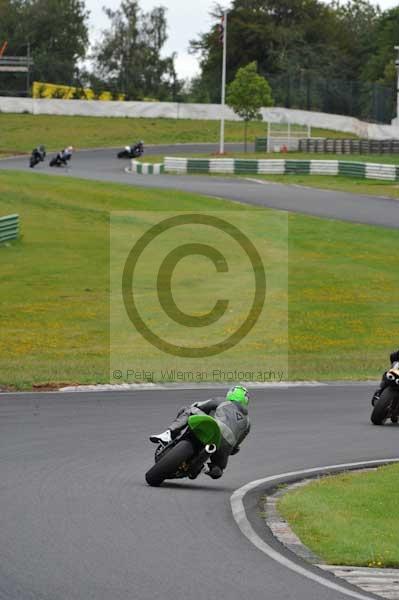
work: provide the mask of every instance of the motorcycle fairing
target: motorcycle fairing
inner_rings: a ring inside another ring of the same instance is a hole
[[[221,434],[219,426],[215,419],[205,414],[203,415],[191,415],[188,419],[188,426],[198,440],[205,445],[214,443],[219,448],[221,441]]]

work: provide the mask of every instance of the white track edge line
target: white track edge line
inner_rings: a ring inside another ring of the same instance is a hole
[[[304,476],[310,474],[322,473],[326,471],[339,470],[343,470],[346,468],[365,467],[375,465],[382,465],[392,463],[399,462],[399,458],[391,458],[391,459],[356,462],[312,468],[284,473],[268,477],[250,482],[237,490],[232,495],[230,500],[233,516],[239,528],[246,538],[256,547],[269,557],[292,571],[326,587],[334,590],[358,600],[374,600],[375,596],[358,593],[319,575],[288,558],[273,548],[256,533],[252,527],[247,517],[244,505],[244,499],[247,493],[262,485],[278,481],[287,477]]]

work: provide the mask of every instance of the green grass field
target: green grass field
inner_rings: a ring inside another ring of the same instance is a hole
[[[216,204],[210,216],[216,217],[244,232],[260,252],[267,267],[267,291],[265,307],[258,322],[241,343],[210,356],[206,355],[193,357],[183,350],[178,357],[158,350],[143,340],[131,323],[124,308],[120,291],[124,265],[132,246],[132,239],[137,240],[153,225],[171,217],[171,213],[150,212],[116,215],[112,218],[111,239],[111,308],[110,312],[111,332],[111,372],[122,372],[127,383],[134,375],[126,373],[134,367],[135,373],[146,372],[152,374],[142,378],[163,381],[170,379],[169,373],[173,369],[179,370],[187,380],[220,382],[224,378],[213,370],[221,370],[225,373],[235,370],[249,374],[234,378],[265,381],[259,374],[273,372],[266,380],[282,380],[288,376],[288,274],[287,245],[288,219],[286,213],[252,208],[248,211],[224,203],[224,210],[221,204]],[[163,340],[178,347],[209,347],[229,338],[250,313],[255,291],[253,269],[243,248],[228,234],[209,225],[187,224],[165,232],[143,252],[135,271],[135,300],[139,313],[154,332]],[[160,281],[158,271],[165,258],[177,248],[183,248],[188,243],[219,250],[216,264],[222,264],[224,256],[228,266],[226,271],[218,272],[200,252],[179,259],[173,268],[172,295],[179,310],[197,319],[212,310],[217,299],[228,299],[228,306],[218,318],[204,326],[193,326],[191,321],[182,327],[181,321],[165,316],[173,304],[165,294],[162,309],[157,291],[159,280],[162,291],[166,290],[168,278],[166,267],[162,268]],[[198,198],[197,208],[201,207],[201,198]]]
[[[55,150],[70,145],[80,148],[122,146],[141,139],[147,144],[168,144],[198,142],[210,143],[218,142],[220,126],[219,121],[203,120],[189,120],[137,118],[112,118],[92,117],[13,114],[0,114],[0,154],[29,153],[37,144],[44,144],[48,150]],[[239,122],[227,121],[225,128],[225,142],[243,142],[243,124]],[[248,139],[254,141],[255,137],[265,136],[266,124],[262,122],[251,122],[248,127]],[[323,129],[312,129],[312,135],[322,137],[355,137],[349,134]]]
[[[320,479],[296,491],[290,492],[280,499],[278,506],[280,512],[303,542],[318,556],[329,564],[399,568],[399,549],[397,541],[399,534],[399,523],[395,517],[397,508],[397,496],[399,492],[399,465],[390,465],[372,472],[351,474],[344,474]]]
[[[399,198],[399,182],[386,181],[380,180],[371,180],[359,179],[343,176],[307,175],[259,175],[253,176],[257,179],[291,185],[299,185],[313,187],[319,189],[333,190],[352,193],[360,195],[368,195],[394,198]]]
[[[34,174],[25,174],[2,171],[0,175],[0,215],[19,212],[22,220],[23,240],[0,248],[0,327],[0,385],[20,388],[49,383],[105,382],[109,380],[109,341],[108,322],[109,300],[109,212],[130,210],[207,209],[242,210],[239,205],[184,193],[144,189]],[[385,366],[388,350],[397,343],[396,332],[398,326],[397,297],[399,286],[397,263],[398,231],[325,220],[293,214],[288,214],[289,254],[289,379],[352,379],[377,378]]]

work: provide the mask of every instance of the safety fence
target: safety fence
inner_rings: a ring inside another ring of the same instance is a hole
[[[386,85],[380,83],[357,80],[351,80],[317,77],[311,70],[301,69],[286,69],[280,74],[261,72],[267,79],[272,89],[273,97],[276,105],[294,109],[294,108],[346,115],[350,115],[374,122],[389,123],[396,113],[396,92],[394,84]]]
[[[0,244],[4,242],[18,238],[19,234],[19,214],[14,214],[0,218]]]
[[[139,162],[135,160],[131,160],[131,167],[132,168],[125,170],[130,173],[141,174],[159,174],[164,173],[164,163],[155,163],[157,164]]]
[[[332,139],[328,138],[322,139],[301,139],[299,142],[299,151],[313,153],[317,153],[370,154],[392,154],[399,153],[399,140],[374,140],[352,139]]]
[[[340,175],[366,179],[375,179],[399,181],[399,166],[375,163],[368,163],[332,160],[300,160],[266,159],[257,160],[245,159],[196,159],[172,157],[164,157],[165,172],[192,173],[226,173],[243,175],[266,174],[298,174],[321,175]]]
[[[277,135],[271,131],[270,137],[255,137],[255,152],[269,153],[270,152],[278,153],[276,152],[295,152],[299,151],[301,142],[308,139],[301,136],[292,136],[290,131],[285,135]],[[322,139],[323,138],[308,138],[314,141]]]
[[[287,139],[277,139],[273,138],[270,144],[267,137],[260,137],[255,139],[255,152],[280,151],[282,146],[286,146],[287,151],[293,150],[302,152],[313,153],[355,154],[392,154],[399,153],[399,140],[394,139],[388,140],[345,139],[323,138],[302,138],[296,141],[296,146],[287,142]]]

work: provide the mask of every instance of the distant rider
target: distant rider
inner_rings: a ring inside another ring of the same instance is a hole
[[[62,150],[58,155],[61,161],[65,164],[71,159],[73,151],[74,150],[72,146],[68,146],[68,147]]]
[[[44,145],[39,145],[39,146],[33,149],[32,152],[32,156],[33,156],[39,161],[44,161],[46,154],[45,148]]]
[[[38,145],[40,146],[35,147],[32,151],[29,163],[30,168],[34,168],[37,164],[44,161],[46,154],[45,147],[42,145]]]
[[[375,392],[373,395],[371,402],[373,406],[374,406],[376,402],[380,399],[382,393],[387,386],[387,384],[384,379],[384,376],[381,381],[380,386]],[[399,348],[398,350],[391,353],[390,356],[390,360],[391,364],[396,363],[394,362],[399,362]]]
[[[250,425],[248,414],[249,395],[245,387],[238,385],[230,389],[225,398],[217,397],[206,401],[193,403],[189,408],[183,407],[178,413],[176,418],[167,430],[160,434],[149,436],[152,442],[165,445],[171,442],[187,424],[190,415],[204,413],[215,418],[219,425],[222,436],[221,446],[215,453],[211,455],[210,462],[205,473],[214,479],[220,478],[227,465],[229,456],[239,452],[239,446],[250,431]]]
[[[130,147],[130,153],[136,157],[137,157],[141,156],[144,152],[144,143],[142,140],[134,144]]]

